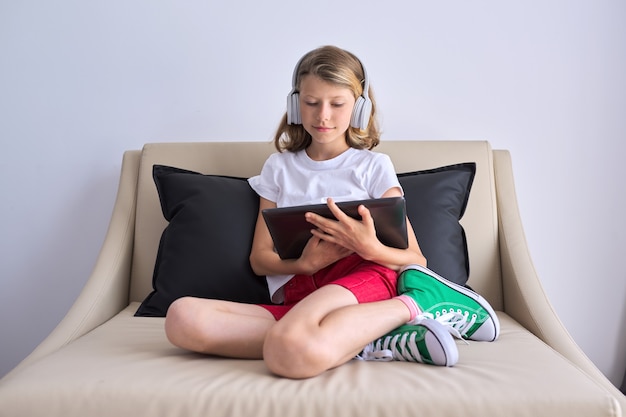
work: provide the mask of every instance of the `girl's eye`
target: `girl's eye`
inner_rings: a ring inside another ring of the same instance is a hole
[[[315,107],[319,105],[319,103],[318,102],[306,101],[303,103],[307,106],[311,107]],[[331,103],[331,106],[337,108],[343,107],[345,103]]]

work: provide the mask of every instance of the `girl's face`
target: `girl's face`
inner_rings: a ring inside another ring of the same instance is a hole
[[[345,140],[345,134],[350,125],[355,99],[350,89],[327,82],[314,75],[306,75],[301,80],[299,93],[302,122],[303,127],[313,138],[312,146],[329,145],[335,149],[345,150],[348,146]],[[330,146],[322,146],[327,148]]]

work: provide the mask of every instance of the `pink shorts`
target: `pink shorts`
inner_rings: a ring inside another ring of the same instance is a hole
[[[353,254],[330,265],[312,275],[296,275],[284,286],[284,305],[260,305],[266,309],[278,320],[284,316],[294,305],[320,287],[330,284],[340,285],[352,292],[360,303],[378,301],[393,298],[397,293],[397,272],[384,266],[362,259],[359,255]]]

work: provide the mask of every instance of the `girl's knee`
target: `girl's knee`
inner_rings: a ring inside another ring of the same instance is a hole
[[[269,370],[280,376],[297,379],[313,377],[322,373],[332,367],[332,359],[326,346],[321,345],[316,337],[311,333],[302,328],[287,328],[276,324],[267,334],[263,348],[263,357]]]
[[[193,316],[192,310],[194,301],[192,297],[183,297],[172,302],[167,311],[165,321],[165,332],[168,339],[174,345],[181,347],[184,343],[186,330],[190,325],[190,320]]]

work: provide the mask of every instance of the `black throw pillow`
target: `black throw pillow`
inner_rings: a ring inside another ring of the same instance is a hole
[[[265,279],[254,274],[248,261],[258,210],[258,197],[244,178],[208,175],[172,167],[154,165],[153,174],[164,216],[169,223],[162,235],[155,265],[152,291],[137,310],[136,316],[164,316],[171,302],[183,295],[253,303],[270,304],[269,296]],[[469,261],[465,232],[459,222],[466,208],[476,169],[476,163],[464,163],[428,170],[397,174],[404,190],[408,215],[422,250],[432,270],[452,281],[464,285],[469,277]]]
[[[192,296],[252,303],[271,303],[265,278],[255,275],[249,263],[249,258],[258,211],[259,197],[244,178],[207,175],[168,166],[154,165],[153,176],[159,196],[163,215],[170,222],[162,233],[153,276],[153,289],[134,315],[164,317],[171,302],[184,296]]]
[[[458,164],[427,170],[398,174],[399,180],[404,190],[408,217],[411,223],[422,251],[427,260],[428,267],[435,272],[451,281],[463,285],[467,282],[469,275],[469,259],[465,232],[459,221],[465,212],[476,170],[476,164],[472,162]]]

